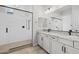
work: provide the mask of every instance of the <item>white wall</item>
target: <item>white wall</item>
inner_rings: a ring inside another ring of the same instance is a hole
[[[77,30],[79,33],[79,5],[74,5],[76,6],[72,6],[72,30],[75,31]]]
[[[68,31],[72,29],[71,24],[72,26],[71,22],[72,18],[71,19],[72,15],[72,9],[71,8],[66,10],[65,9],[62,13],[62,15],[63,23],[62,21],[63,25],[63,31]]]
[[[33,42],[35,46],[37,44],[36,33],[38,29],[39,31],[40,27],[38,27],[38,17],[41,17],[43,15],[43,11],[40,5],[34,5],[33,8]]]

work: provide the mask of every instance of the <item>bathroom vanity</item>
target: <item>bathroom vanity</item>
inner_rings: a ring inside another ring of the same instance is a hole
[[[46,51],[51,54],[78,54],[79,52],[79,37],[74,35],[68,35],[62,34],[62,32],[59,33],[55,32],[57,33],[53,32],[41,31],[39,31],[37,37],[38,41],[38,45],[44,49]]]

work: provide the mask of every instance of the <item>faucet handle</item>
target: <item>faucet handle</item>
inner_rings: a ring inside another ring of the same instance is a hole
[[[78,30],[74,30],[77,32],[78,32]]]

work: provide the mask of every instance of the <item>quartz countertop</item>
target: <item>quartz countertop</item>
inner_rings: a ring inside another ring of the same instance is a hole
[[[74,35],[75,36],[71,35],[66,35],[61,33],[53,32],[42,31],[38,31],[41,33],[46,34],[53,36],[53,35],[64,39],[75,41],[79,41],[79,37]]]

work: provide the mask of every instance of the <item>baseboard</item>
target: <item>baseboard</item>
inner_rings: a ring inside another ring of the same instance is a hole
[[[31,42],[30,44],[22,45],[23,46],[14,47],[8,50],[8,53],[10,53],[21,50],[25,48],[32,47],[33,46]]]
[[[18,47],[24,46],[30,44],[32,44],[32,40],[23,40],[25,41],[20,41],[7,44],[3,45],[0,46],[0,53],[6,53],[10,51],[12,49],[14,49]]]
[[[37,44],[40,48],[44,50],[47,54],[51,54],[49,53],[43,48],[38,44]]]

